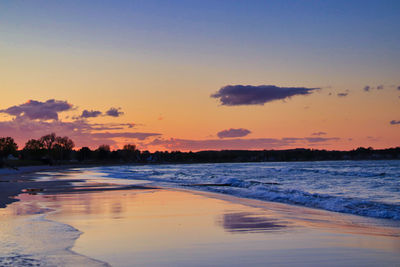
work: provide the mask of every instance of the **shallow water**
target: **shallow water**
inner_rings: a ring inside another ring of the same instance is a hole
[[[5,209],[0,209],[0,266],[107,266],[107,264],[76,253],[70,250],[77,238],[81,235],[80,231],[69,225],[62,223],[46,219],[46,214],[53,212],[52,210],[42,207],[39,201],[34,198],[29,200],[29,196],[23,196],[24,202],[16,202],[10,205]]]
[[[373,225],[365,218],[279,204],[233,198],[221,199],[215,194],[168,190],[137,190],[48,195],[22,196],[26,200],[12,204],[10,208],[21,211],[21,203],[29,204],[27,210],[38,205],[56,211],[50,213],[44,218],[40,215],[27,215],[13,231],[11,238],[20,250],[15,253],[15,247],[8,252],[14,251],[14,255],[25,260],[32,259],[41,266],[87,266],[101,264],[90,259],[96,259],[114,266],[241,266],[245,265],[258,266],[274,265],[287,266],[393,266],[400,262],[400,228]],[[33,229],[30,220],[38,220],[38,226]],[[64,248],[74,240],[74,244],[70,251]],[[32,229],[34,233],[28,234],[22,229]],[[42,241],[38,244],[34,234]]]

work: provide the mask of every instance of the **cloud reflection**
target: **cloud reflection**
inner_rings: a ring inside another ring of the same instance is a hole
[[[221,224],[226,231],[233,233],[254,232],[254,233],[259,232],[265,232],[278,231],[283,229],[287,227],[287,223],[274,219],[268,218],[263,215],[253,213],[245,212],[238,212],[236,213],[227,213],[222,216]]]

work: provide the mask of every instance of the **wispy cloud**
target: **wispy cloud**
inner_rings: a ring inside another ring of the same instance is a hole
[[[2,136],[13,136],[21,146],[29,139],[34,138],[38,138],[43,135],[53,132],[59,135],[68,136],[74,140],[78,147],[85,146],[95,147],[101,144],[108,144],[112,145],[116,144],[115,138],[121,138],[143,140],[153,136],[158,136],[161,134],[154,133],[128,132],[129,124],[91,124],[83,120],[77,120],[70,122],[64,122],[59,120],[49,121],[32,120],[25,118],[17,118],[12,120],[0,122],[0,132]],[[98,131],[110,130],[114,131],[119,130],[118,132],[100,132]]]
[[[172,138],[170,139],[165,139],[157,138],[147,143],[147,146],[151,146],[162,147],[168,150],[178,150],[187,151],[191,150],[195,151],[202,150],[222,150],[226,149],[235,150],[251,150],[274,149],[286,148],[296,146],[305,147],[303,146],[319,143],[325,144],[326,142],[337,141],[341,138],[314,138],[310,137],[308,138],[284,138],[280,139],[270,138],[241,139],[215,139],[201,140],[179,139]]]
[[[235,129],[231,128],[231,129],[224,130],[217,133],[217,136],[220,138],[233,138],[242,137],[246,136],[252,132],[246,129],[242,128]]]
[[[211,95],[212,98],[217,98],[222,105],[230,106],[247,105],[264,105],[265,103],[277,100],[282,100],[298,95],[308,95],[315,91],[321,88],[290,87],[280,87],[272,85],[262,85],[258,86],[246,85],[229,85],[223,87],[217,92]]]
[[[53,132],[60,135],[66,135],[73,139],[78,146],[89,146],[93,147],[103,143],[113,145],[117,142],[113,139],[117,138],[121,138],[143,140],[153,136],[158,136],[161,134],[155,133],[129,132],[127,124],[91,124],[82,120],[78,120],[70,122],[54,121],[43,121],[31,120],[23,118],[18,118],[10,121],[6,121],[0,122],[0,132],[2,136],[13,136],[19,144],[23,145],[28,139],[34,138],[38,138],[43,135]],[[97,132],[105,130],[119,130],[119,132]]]
[[[319,131],[321,132],[315,132],[310,135],[314,136],[320,136],[328,134],[325,132]]]
[[[26,103],[9,107],[10,108],[0,110],[1,113],[5,113],[12,116],[19,117],[27,118],[33,120],[39,119],[40,120],[59,120],[58,113],[65,111],[71,110],[74,106],[66,101],[54,100],[55,99],[50,99],[44,102],[33,100],[28,100]]]
[[[150,137],[156,136],[160,136],[161,134],[157,133],[153,133],[133,132],[117,132],[109,133],[111,132],[107,132],[103,133],[94,133],[90,134],[94,137],[99,138],[122,138],[133,139],[144,140]]]

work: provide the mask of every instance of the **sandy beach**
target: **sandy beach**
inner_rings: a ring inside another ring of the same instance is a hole
[[[225,195],[184,190],[150,187],[143,181],[113,181],[96,178],[96,174],[86,170],[73,169],[71,170],[21,174],[10,177],[2,176],[2,190],[12,184],[19,184],[10,187],[9,195],[15,194],[21,187],[26,191],[17,196],[15,201],[0,210],[0,265],[5,266],[213,266],[322,266],[397,266],[400,262],[400,227],[397,221],[374,219],[276,203],[239,198]],[[2,205],[6,203],[3,196]]]

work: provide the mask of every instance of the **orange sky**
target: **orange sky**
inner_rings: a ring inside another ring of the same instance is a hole
[[[253,10],[253,15],[240,13],[243,3],[230,5],[228,9],[216,6],[214,14],[205,6],[193,6],[175,3],[168,8],[140,5],[133,7],[117,2],[111,11],[101,4],[94,9],[89,5],[50,4],[43,9],[32,4],[0,4],[0,91],[0,135],[14,135],[21,148],[29,138],[36,138],[53,130],[58,135],[73,135],[77,147],[89,145],[95,147],[104,142],[120,148],[124,143],[136,143],[141,149],[162,150],[235,149],[274,149],[304,147],[335,149],[351,149],[361,146],[380,148],[394,147],[400,145],[400,96],[399,55],[400,37],[393,24],[399,24],[395,16],[398,5],[365,4],[360,11],[338,11],[347,25],[346,30],[331,11],[334,6],[308,5],[301,7],[306,15],[315,11],[320,14],[312,21],[277,4],[250,4],[244,8]],[[321,88],[306,95],[297,95],[256,105],[250,104],[227,106],[211,96],[226,85],[272,85],[282,88]],[[13,115],[6,112],[9,107],[21,105],[30,99],[43,103],[50,99],[69,102],[74,108],[58,112],[58,120],[33,119],[24,113]],[[156,134],[142,140],[132,137],[94,137],[94,133],[147,133]],[[251,133],[242,137],[220,138],[216,133],[230,129],[246,129]],[[73,128],[83,110],[102,111],[102,116],[85,119]],[[375,10],[387,11],[385,19],[364,21],[360,16],[366,16]],[[262,20],[262,10],[275,10],[283,16]],[[112,106],[124,114],[116,117],[104,115]],[[96,131],[100,124],[114,129]],[[288,142],[283,138],[299,138],[294,142]],[[309,141],[311,137],[320,137],[318,141]],[[135,127],[129,128],[126,123],[134,123]],[[365,86],[370,86],[372,90],[364,91]],[[108,20],[103,20],[101,15],[106,15]],[[348,94],[339,98],[338,93]]]

